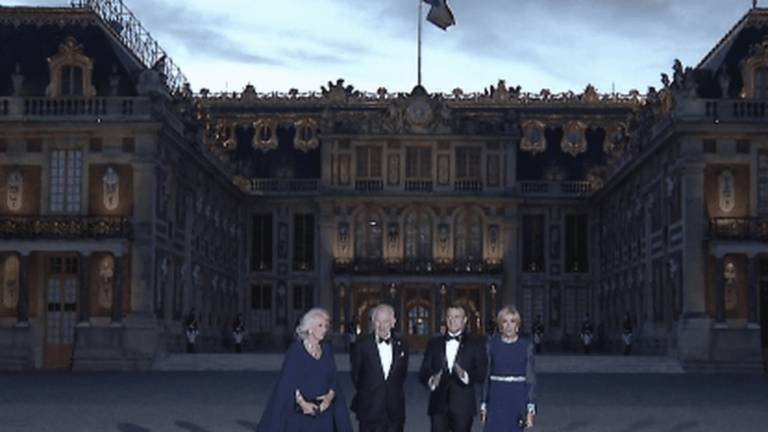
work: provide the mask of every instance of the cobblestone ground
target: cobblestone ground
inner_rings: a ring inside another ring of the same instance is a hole
[[[30,372],[26,373],[0,373],[0,431],[19,432],[243,432],[254,431],[277,377],[277,372],[99,372]],[[539,413],[534,431],[686,432],[765,431],[768,426],[768,375],[614,374],[553,374],[539,374]],[[417,384],[415,374],[411,372],[406,387],[408,405],[406,431],[429,431],[429,423],[426,413],[426,390]],[[347,400],[352,400],[352,385],[347,372],[340,374]],[[483,430],[477,420],[473,432]]]

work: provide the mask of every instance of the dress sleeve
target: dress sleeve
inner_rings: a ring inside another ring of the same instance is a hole
[[[528,411],[534,413],[536,412],[537,398],[537,384],[535,370],[535,361],[534,348],[533,344],[529,342],[527,347],[526,372],[527,399]]]
[[[259,423],[257,432],[276,432],[285,430],[285,426],[290,417],[293,412],[293,405],[295,401],[295,391],[298,387],[298,382],[300,375],[299,349],[301,348],[296,341],[291,345],[286,353],[278,381],[275,386]]]
[[[491,343],[492,339],[488,338],[485,344],[486,358],[486,364],[485,375],[483,381],[481,403],[485,405],[488,401],[488,397],[490,378],[492,367],[492,362]]]

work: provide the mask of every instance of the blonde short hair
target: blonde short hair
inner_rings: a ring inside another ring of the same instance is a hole
[[[330,315],[324,308],[313,308],[304,314],[295,330],[296,335],[300,340],[304,340],[308,335],[311,328],[319,322],[324,321],[330,324]]]
[[[512,321],[517,324],[518,330],[521,325],[521,315],[517,309],[514,305],[510,305],[502,308],[497,314],[496,319],[497,325],[500,325],[502,315],[507,314],[512,315]]]

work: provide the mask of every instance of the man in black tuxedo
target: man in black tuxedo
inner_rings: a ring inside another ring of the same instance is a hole
[[[467,320],[467,309],[460,304],[450,304],[446,311],[447,334],[433,337],[428,343],[419,374],[419,381],[431,391],[428,406],[428,413],[431,418],[431,432],[470,432],[477,409],[474,383],[480,384],[485,378],[487,366],[487,357],[484,343],[464,330]]]
[[[403,432],[405,420],[405,400],[403,383],[407,373],[409,349],[406,339],[392,331],[396,321],[393,308],[386,304],[380,304],[373,311],[374,332],[358,340],[351,349],[351,373],[353,382],[357,392],[351,403],[351,410],[356,413],[359,424],[359,432]]]

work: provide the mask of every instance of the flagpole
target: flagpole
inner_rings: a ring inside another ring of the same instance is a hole
[[[421,86],[421,63],[422,59],[421,54],[421,47],[422,25],[422,6],[423,0],[417,0],[419,4],[418,13],[418,33],[417,56],[417,82],[418,86]]]

